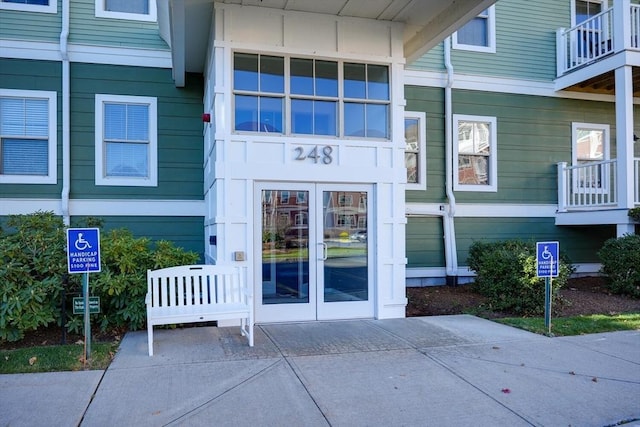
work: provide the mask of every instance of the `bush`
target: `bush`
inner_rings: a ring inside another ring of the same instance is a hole
[[[68,290],[81,292],[81,274],[67,274],[66,231],[63,221],[51,212],[38,212],[30,215],[13,215],[9,217],[4,232],[0,227],[0,340],[17,341],[24,337],[25,332],[48,326],[55,322],[61,323],[60,314],[61,295],[63,278],[68,276]],[[90,293],[101,298],[101,313],[92,315],[92,324],[96,320],[102,330],[114,327],[141,328],[145,322],[146,310],[144,300],[146,289],[146,270],[195,263],[199,260],[198,254],[185,251],[166,241],[159,241],[152,244],[148,238],[135,238],[127,229],[118,229],[101,235],[101,272],[90,274]],[[67,324],[68,330],[78,332],[83,331],[83,316],[73,316]],[[88,226],[100,225],[98,220],[87,219]]]
[[[601,272],[607,276],[608,287],[611,292],[615,294],[619,294],[628,295],[636,298],[640,297],[640,235],[629,234],[619,238],[614,238],[607,240],[601,249],[598,254],[602,262]]]
[[[476,291],[488,298],[489,309],[499,311],[505,311],[521,315],[539,315],[544,313],[545,280],[536,276],[536,250],[535,243],[527,243],[516,240],[509,240],[490,243],[480,242],[475,242],[470,246],[468,262],[469,267],[475,271],[477,276],[473,286]],[[560,303],[559,289],[564,286],[573,270],[566,258],[562,254],[559,264],[559,276],[554,278],[552,284],[552,305]]]
[[[67,272],[65,245],[66,239],[65,229],[62,219],[51,212],[38,212],[31,215],[11,215],[6,223],[12,233],[0,232],[0,340],[15,341],[21,339],[26,331],[34,330],[58,320],[63,275]]]
[[[193,252],[188,252],[174,246],[170,241],[159,241],[154,244],[146,237],[136,238],[127,229],[115,229],[105,235],[101,235],[101,272],[90,275],[90,287],[93,295],[100,297],[101,305],[101,312],[91,316],[96,320],[103,331],[115,327],[124,327],[130,330],[136,330],[142,328],[146,319],[145,295],[147,290],[146,274],[148,269],[156,269],[179,265],[195,264],[200,256]],[[78,316],[69,323],[69,329],[80,331],[83,324],[82,317]]]

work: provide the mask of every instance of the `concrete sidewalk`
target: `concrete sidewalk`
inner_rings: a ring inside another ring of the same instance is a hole
[[[127,333],[113,362],[107,371],[44,374],[0,375],[0,425],[19,426],[129,426],[187,425],[192,426],[510,426],[581,426],[640,425],[640,331],[633,331],[560,338],[547,338],[471,316],[464,315],[384,320],[367,320],[266,325],[256,328],[255,347],[250,349],[236,328],[206,327],[155,331],[155,356],[147,356],[146,331]]]

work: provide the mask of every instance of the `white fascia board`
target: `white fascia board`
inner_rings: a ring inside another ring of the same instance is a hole
[[[105,64],[162,68],[171,68],[171,54],[169,50],[140,49],[100,46],[69,44],[68,49],[70,62],[79,62],[95,64]],[[7,40],[0,40],[0,57],[6,58],[55,61],[61,61],[60,50],[60,44],[51,42],[38,42]]]
[[[474,204],[456,203],[455,218],[467,217],[508,218],[555,218],[557,209],[557,205],[528,204]],[[406,203],[405,211],[407,216],[443,216],[447,205],[444,203],[440,204],[428,203]]]
[[[204,216],[206,212],[206,203],[201,200],[132,200],[110,199],[100,199],[84,200],[76,199],[69,202],[70,216],[144,216],[159,217],[174,216],[181,217]],[[57,215],[62,215],[61,199],[39,199],[18,198],[14,199],[0,199],[0,215],[27,214],[39,211],[52,211]]]
[[[556,90],[556,86],[553,82],[549,82],[519,79],[513,79],[480,75],[455,74],[452,89],[459,89],[511,94],[541,96],[570,99],[610,102],[615,102],[614,96],[561,90]],[[430,71],[406,70],[403,84],[422,87],[445,87],[447,80],[446,73]],[[640,104],[640,98],[634,98],[634,104]]]

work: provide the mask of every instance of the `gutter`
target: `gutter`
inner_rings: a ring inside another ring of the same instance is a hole
[[[454,80],[454,70],[451,61],[451,38],[447,37],[444,42],[444,64],[447,71],[447,81],[445,89],[445,186],[447,201],[445,208],[445,215],[443,215],[443,221],[445,256],[446,272],[446,281],[447,285],[457,285],[457,280],[458,266],[454,219],[456,208],[456,201],[453,189],[453,151],[452,146],[453,142],[452,115],[452,88]]]
[[[60,50],[62,62],[62,164],[62,178],[61,209],[63,220],[65,225],[70,225],[69,198],[70,192],[70,64],[68,54],[69,18],[69,1],[62,1],[62,27],[60,35]]]

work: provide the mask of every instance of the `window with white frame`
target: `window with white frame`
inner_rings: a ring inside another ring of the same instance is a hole
[[[49,184],[55,184],[57,180],[57,92],[0,89],[0,183]]]
[[[118,19],[155,22],[157,18],[156,0],[95,0],[95,13],[96,17]]]
[[[495,12],[495,6],[491,6],[485,10],[468,22],[456,32],[452,36],[453,49],[468,50],[491,53],[496,53],[496,47]]]
[[[493,192],[497,191],[497,122],[496,117],[460,115],[453,115],[454,144],[453,142],[455,168],[454,179],[454,189],[461,191],[476,191]]]
[[[574,177],[574,187],[602,189],[606,187],[612,172],[611,165],[607,162],[610,158],[610,143],[609,138],[610,126],[606,124],[578,123],[572,123],[572,158],[574,166],[582,166],[576,170]]]
[[[111,95],[98,94],[95,98],[95,122],[96,136],[95,147],[96,169],[95,179],[97,185],[148,186],[157,186],[157,99],[152,97]]]
[[[407,189],[413,190],[426,189],[426,129],[425,131],[426,115],[422,112],[405,112],[404,131],[405,129],[405,164],[407,171]]]
[[[270,55],[236,52],[234,56],[233,73],[234,108],[234,131],[240,131],[294,135],[309,135],[390,139],[390,84],[389,67],[385,65],[368,64],[305,58],[294,58]]]
[[[57,0],[0,0],[0,9],[22,11],[48,13],[57,13]]]

